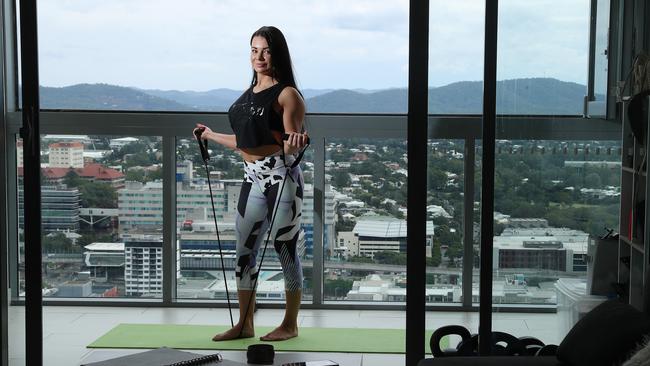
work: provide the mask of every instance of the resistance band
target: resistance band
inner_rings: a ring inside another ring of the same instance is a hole
[[[228,306],[231,323],[231,326],[234,327],[231,305],[225,270],[224,262],[217,221],[210,178],[210,174],[208,166],[208,162],[210,158],[207,147],[207,140],[202,140],[201,136],[205,128],[197,128],[194,133],[200,148],[202,158],[206,172],[207,177],[212,208],[219,251],[219,254],[221,259],[222,271],[225,287]]]

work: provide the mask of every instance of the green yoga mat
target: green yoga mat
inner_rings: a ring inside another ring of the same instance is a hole
[[[246,350],[250,344],[271,343],[276,351],[313,352],[375,353],[405,353],[405,331],[397,329],[337,328],[301,328],[299,337],[279,342],[261,342],[258,336],[270,332],[272,327],[256,327],[256,333],[258,337],[218,342],[210,341],[213,335],[228,329],[224,326],[188,325],[135,324],[120,324],[89,345],[88,348],[152,348],[165,347],[181,349],[222,350]],[[428,341],[432,332],[427,332],[425,342],[427,351],[429,350]]]

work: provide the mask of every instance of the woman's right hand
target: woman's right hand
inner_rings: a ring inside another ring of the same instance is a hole
[[[207,140],[209,135],[212,133],[212,130],[208,127],[200,123],[196,123],[196,127],[193,131],[194,136],[198,135],[199,133],[201,139],[203,140]]]

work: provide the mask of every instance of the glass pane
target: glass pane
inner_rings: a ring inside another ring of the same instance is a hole
[[[324,287],[324,299],[356,302],[405,302],[406,292],[406,251],[409,244],[406,240],[406,184],[407,180],[406,145],[405,140],[395,139],[334,138],[326,140],[326,180],[332,193],[332,201],[326,201],[326,209],[335,208],[334,235],[330,236],[325,244]],[[433,225],[428,232],[431,240],[420,245],[430,245],[433,240]]]
[[[498,60],[497,114],[508,114],[581,115],[583,111],[584,98],[586,91],[588,64],[588,46],[590,5],[588,0],[580,0],[564,2],[560,1],[536,0],[523,2],[515,0],[504,0],[499,3]],[[553,7],[553,11],[548,11],[549,7]]]
[[[42,173],[42,198],[43,292],[45,297],[162,297],[162,146],[160,137],[150,137],[43,135],[41,139]],[[20,294],[24,294],[23,221],[23,168],[22,139],[17,139],[18,192],[19,212]]]
[[[249,84],[252,76],[249,58],[251,34],[270,19],[284,32],[290,49],[296,77],[306,99],[308,112],[404,113],[407,107],[408,31],[408,1],[390,0],[379,3],[367,0],[350,3],[344,0],[338,0],[320,4],[309,2],[279,2],[271,6],[266,1],[228,2],[185,1],[181,7],[174,1],[161,1],[154,4],[146,0],[123,2],[103,2],[38,0],[40,53],[41,102],[44,108],[83,109],[225,111]]]
[[[507,332],[517,336],[535,336],[545,343],[559,344],[569,329],[564,322],[568,309],[565,296],[588,301],[594,299],[586,294],[587,270],[587,251],[597,238],[606,233],[606,228],[618,231],[620,184],[620,141],[595,141],[588,135],[598,136],[595,128],[583,131],[571,126],[573,122],[562,115],[582,115],[587,78],[590,1],[563,2],[539,0],[525,3],[508,0],[499,3],[499,22],[497,78],[504,87],[497,90],[497,115],[518,114],[523,117],[497,118],[496,133],[494,198],[493,277],[494,330]],[[548,115],[539,128],[551,139],[544,140],[525,138],[530,115]],[[505,314],[512,306],[535,309],[557,309],[557,314],[540,313],[516,320]],[[583,133],[585,140],[568,140],[559,128]],[[518,72],[523,79],[512,79]],[[554,12],[544,11],[553,6]]]
[[[493,298],[495,306],[500,304],[527,306],[542,305],[558,305],[558,313],[552,327],[547,323],[531,321],[528,326],[544,333],[555,342],[561,340],[570,327],[566,322],[566,305],[567,299],[582,299],[588,303],[599,298],[585,293],[587,278],[587,255],[589,248],[610,229],[617,233],[619,229],[620,176],[620,141],[498,140],[496,154],[495,193],[494,281]]]
[[[16,34],[16,53],[15,57],[16,67],[16,89],[19,90],[18,87],[22,85],[22,59],[21,42],[20,19],[20,4],[19,0],[15,0],[14,3],[16,14],[15,30]],[[22,109],[22,93],[17,93],[17,107]]]
[[[239,153],[216,144],[210,144],[211,159],[208,166],[210,176],[210,187],[208,183],[206,168],[201,158],[198,146],[195,140],[181,138],[177,140],[176,150],[177,162],[176,172],[177,194],[177,236],[180,253],[180,276],[177,280],[178,284],[177,293],[178,298],[203,298],[226,299],[226,284],[232,300],[237,296],[237,287],[235,278],[236,254],[236,234],[235,222],[244,174],[243,162]],[[301,165],[305,183],[301,223],[303,228],[298,239],[298,252],[303,265],[303,300],[311,300],[311,261],[313,245],[313,195],[311,154],[306,154]],[[268,243],[258,284],[257,301],[279,301],[285,299],[284,280],[280,263],[272,242]],[[259,234],[263,237],[257,263],[259,264],[268,232]],[[213,214],[210,195],[211,186],[215,209]],[[215,227],[215,214],[219,233],[218,242]],[[223,276],[225,267],[226,283]],[[218,249],[221,244],[221,255]],[[223,253],[223,268],[221,263]]]
[[[596,103],[591,103],[589,112],[591,116],[598,115],[605,115],[606,110],[605,106],[607,91],[608,65],[609,31],[610,0],[597,0],[596,34],[594,54],[594,99]]]
[[[434,229],[433,241],[427,248],[427,266],[426,295],[428,303],[462,303],[462,275],[464,251],[463,239],[464,235],[464,173],[465,145],[463,140],[429,140],[429,146],[427,180],[428,191],[427,202],[427,221],[433,225]]]
[[[8,343],[7,356],[8,354],[9,365],[26,365],[26,342],[25,307],[22,305],[8,305],[8,334],[12,334],[8,339]]]
[[[428,108],[430,114],[482,114],[483,65],[484,49],[484,24],[485,2],[481,0],[458,0],[452,1],[434,0],[430,2],[429,23],[429,85]]]

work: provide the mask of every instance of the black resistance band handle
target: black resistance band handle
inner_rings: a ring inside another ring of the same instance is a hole
[[[310,139],[311,138],[307,137],[306,145],[303,148],[298,155],[293,163],[290,168],[292,169],[299,165],[299,164],[302,159],[305,152],[307,148],[310,144]],[[283,139],[284,141],[288,140],[289,136],[289,134],[285,133],[283,135]]]
[[[201,137],[203,133],[206,129],[202,127],[195,129],[194,134],[199,144],[202,158],[206,163],[210,160],[210,156],[207,148],[208,144],[207,140],[202,140]]]
[[[289,134],[285,133],[284,133],[282,137],[283,141],[284,141],[288,140],[289,136]],[[307,139],[306,144],[310,144],[310,139],[308,136]]]

